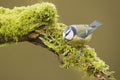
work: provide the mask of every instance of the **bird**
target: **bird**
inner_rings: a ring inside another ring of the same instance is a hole
[[[63,39],[69,40],[70,41],[74,40],[75,36],[77,39],[77,37],[83,39],[84,41],[86,37],[87,38],[90,34],[91,35],[93,31],[95,31],[98,27],[102,25],[100,22],[95,20],[96,21],[94,21],[90,24],[85,24],[75,25],[71,25],[65,28],[63,32]]]
[[[82,50],[81,49],[84,45],[90,41],[92,37],[92,33],[100,26],[102,25],[102,23],[96,20],[91,23],[89,24],[76,24],[78,25],[75,24],[68,26],[63,30],[63,38],[64,40],[68,40],[72,46],[77,46],[78,47],[82,46],[80,49],[80,53]]]

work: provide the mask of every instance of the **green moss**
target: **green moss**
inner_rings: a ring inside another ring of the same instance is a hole
[[[113,73],[114,72],[109,71],[109,66],[105,64],[105,62],[98,57],[94,49],[86,45],[83,46],[82,51],[79,58],[78,54],[80,49],[80,46],[73,46],[73,44],[71,44],[71,41],[63,40],[62,36],[62,32],[63,30],[66,26],[66,25],[59,23],[56,24],[51,26],[47,26],[43,29],[36,31],[39,32],[44,35],[44,37],[40,37],[40,38],[44,44],[56,52],[60,55],[61,55],[64,63],[62,66],[62,67],[67,68],[74,67],[81,71],[87,72],[86,73],[90,76],[95,76],[99,79],[104,79],[105,77],[105,79],[115,80],[112,76],[112,79],[111,78],[111,77]],[[102,76],[98,76],[101,74],[102,74]],[[99,74],[98,72],[99,70]]]
[[[12,42],[10,41],[15,42],[19,41],[20,38],[25,35],[32,31],[33,31],[42,25],[50,25],[56,22],[58,16],[57,13],[55,6],[51,3],[42,3],[40,4],[36,4],[31,6],[23,7],[15,7],[15,8],[11,10],[6,8],[0,7],[0,43],[10,42]]]

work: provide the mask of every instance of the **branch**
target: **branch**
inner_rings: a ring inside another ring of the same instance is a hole
[[[76,70],[80,70],[86,72],[89,76],[93,76],[99,79],[100,80],[115,80],[114,76],[113,75],[114,71],[110,71],[109,66],[102,60],[98,57],[94,49],[87,45],[83,45],[82,43],[77,45],[73,45],[71,41],[63,40],[62,37],[62,32],[66,26],[65,24],[59,23],[57,22],[57,18],[58,16],[57,11],[55,7],[52,3],[42,3],[40,4],[36,4],[31,6],[23,7],[17,7],[11,10],[6,8],[0,7],[0,45],[8,44],[13,43],[25,41],[30,41],[28,42],[32,43],[36,45],[39,45],[48,49],[53,52],[57,56],[60,61],[63,68],[67,68],[74,67],[78,69]],[[82,48],[82,53],[81,51],[80,57],[78,57],[78,53],[81,46]]]

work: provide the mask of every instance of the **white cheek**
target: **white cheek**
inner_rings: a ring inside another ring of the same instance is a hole
[[[67,40],[72,40],[73,36],[74,38],[73,31],[69,31],[71,32],[65,37]]]

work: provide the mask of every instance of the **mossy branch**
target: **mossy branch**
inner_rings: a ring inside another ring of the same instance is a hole
[[[66,26],[65,24],[59,23],[57,21],[58,16],[57,11],[55,7],[52,3],[39,3],[34,5],[25,7],[16,7],[13,9],[11,9],[0,7],[0,45],[15,43],[23,41],[28,41],[35,44],[35,45],[39,45],[45,47],[57,55],[62,64],[62,67],[66,68],[73,67],[77,68],[79,70],[86,72],[89,76],[93,76],[101,80],[115,80],[114,76],[113,75],[113,71],[111,71],[109,70],[109,66],[102,60],[98,57],[94,49],[87,45],[84,45],[82,49],[83,49],[80,55],[80,57],[78,57],[78,53],[80,48],[80,46],[73,46],[70,41],[64,40],[62,38],[62,32]]]

